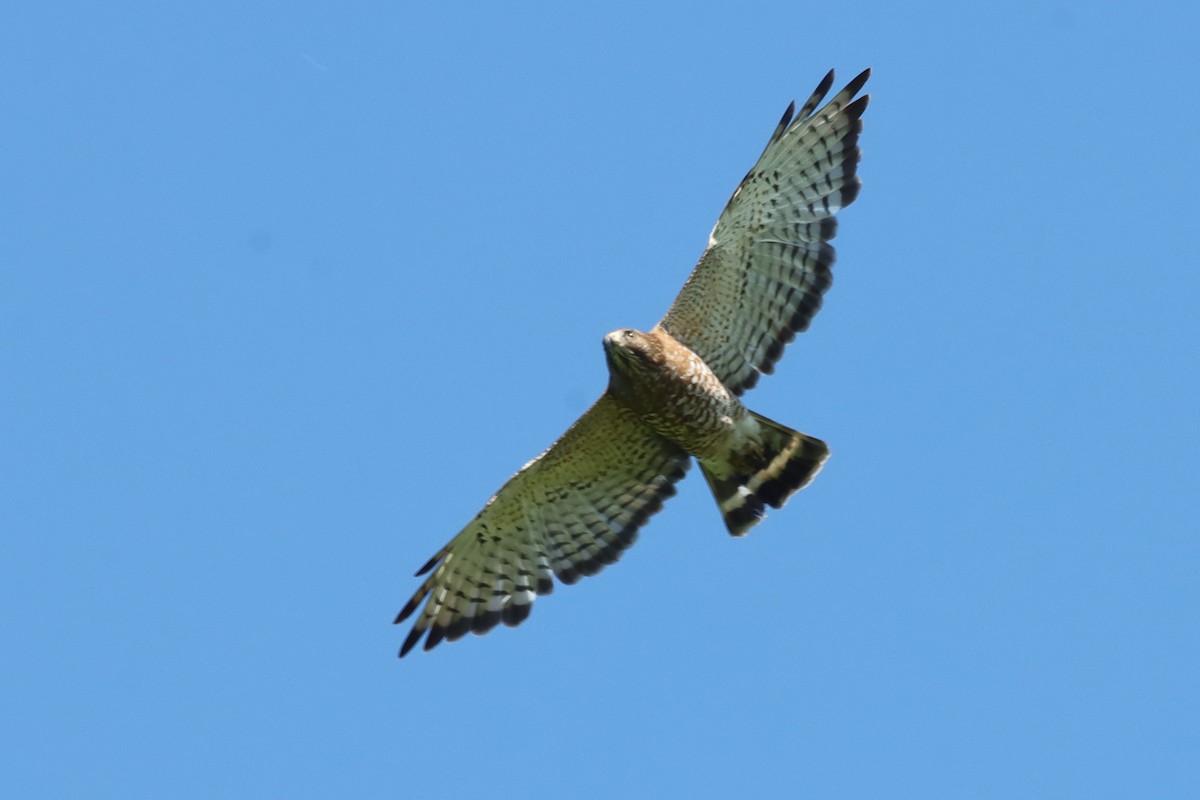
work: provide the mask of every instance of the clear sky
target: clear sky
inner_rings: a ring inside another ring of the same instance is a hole
[[[0,12],[0,642],[0,795],[25,798],[634,797],[1200,797],[1200,321],[1197,12],[1184,3],[476,3],[300,3],[26,3]],[[538,602],[526,624],[395,659],[406,629],[389,623],[418,584],[411,573],[461,528],[515,469],[552,442],[605,386],[601,336],[615,327],[650,327],[681,287],[728,195],[757,156],[785,106],[836,66],[839,84],[871,65],[860,200],[841,216],[835,284],[819,317],[746,401],[755,410],[829,441],[834,456],[816,482],[742,540],[730,539],[696,471],[617,566]]]

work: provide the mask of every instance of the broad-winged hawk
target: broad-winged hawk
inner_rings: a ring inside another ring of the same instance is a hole
[[[403,656],[425,635],[424,650],[472,632],[480,635],[502,622],[512,627],[528,617],[535,597],[552,592],[555,578],[567,585],[612,563],[633,543],[642,524],[662,506],[695,457],[715,497],[729,532],[740,537],[763,517],[766,506],[777,508],[815,476],[830,452],[824,443],[749,411],[737,398],[773,369],[786,344],[807,327],[831,282],[836,214],[858,195],[858,139],[869,96],[855,97],[871,74],[867,69],[818,110],[834,81],[831,70],[793,119],[794,104],[789,106],[759,159],[732,196],[715,225],[701,259],[666,315],[649,333],[624,328],[608,334],[603,341],[610,378],[606,392],[554,445],[515,474],[485,505],[478,515],[415,574],[428,576],[394,621],[402,622],[424,604],[399,653]]]

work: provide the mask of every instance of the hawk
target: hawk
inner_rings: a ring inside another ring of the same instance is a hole
[[[666,315],[648,332],[622,328],[603,337],[610,383],[597,402],[552,446],[517,472],[485,505],[475,518],[415,574],[428,575],[394,621],[400,623],[422,608],[400,650],[402,658],[425,636],[424,649],[504,624],[514,627],[528,617],[535,598],[552,592],[555,579],[569,585],[614,563],[635,540],[640,527],[670,497],[694,458],[711,489],[730,535],[740,536],[812,480],[830,454],[826,444],[747,409],[738,398],[764,374],[771,374],[787,343],[808,327],[831,283],[837,213],[858,196],[858,140],[869,95],[855,98],[871,73],[866,69],[818,110],[834,80],[832,69],[798,112],[790,104],[758,160],[731,197],[713,229],[702,257]]]

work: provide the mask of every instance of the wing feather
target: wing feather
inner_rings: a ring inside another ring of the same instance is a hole
[[[770,374],[788,342],[808,327],[832,281],[831,268],[836,254],[830,242],[837,232],[835,214],[854,200],[861,184],[856,174],[860,153],[857,143],[869,95],[854,99],[871,73],[866,69],[824,106],[817,109],[833,83],[833,72],[828,73],[794,119],[790,105],[760,157],[734,193],[711,232],[708,248],[659,326],[701,356],[730,390],[739,395],[756,383],[760,374]]]
[[[399,652],[404,657],[425,634],[424,650],[431,649],[444,639],[452,642],[469,632],[483,634],[498,624],[517,625],[529,615],[535,597],[551,593],[555,578],[569,585],[610,565],[636,540],[638,529],[675,492],[674,483],[684,476],[689,463],[689,455],[639,422],[626,408],[605,394],[550,449],[518,471],[488,502],[480,513],[416,574],[428,576],[394,620],[401,623],[424,604]]]

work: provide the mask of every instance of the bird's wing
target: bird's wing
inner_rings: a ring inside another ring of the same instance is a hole
[[[548,450],[521,469],[488,502],[480,513],[416,574],[431,573],[394,620],[399,624],[425,603],[400,651],[402,657],[428,632],[423,648],[428,651],[443,639],[454,641],[470,631],[481,635],[501,622],[513,627],[527,617],[536,596],[552,592],[554,576],[567,585],[612,563],[635,541],[639,527],[675,492],[674,483],[684,476],[690,460],[686,453],[642,424],[626,408],[605,394]]]
[[[703,256],[659,326],[702,357],[729,389],[739,395],[754,385],[761,373],[770,374],[785,345],[808,326],[830,284],[834,250],[829,243],[836,233],[836,213],[855,199],[861,184],[855,173],[861,155],[857,143],[869,95],[853,99],[869,77],[870,69],[857,76],[825,106],[817,109],[833,82],[831,70],[793,120],[794,104],[789,106],[761,156],[734,193],[716,223]]]

